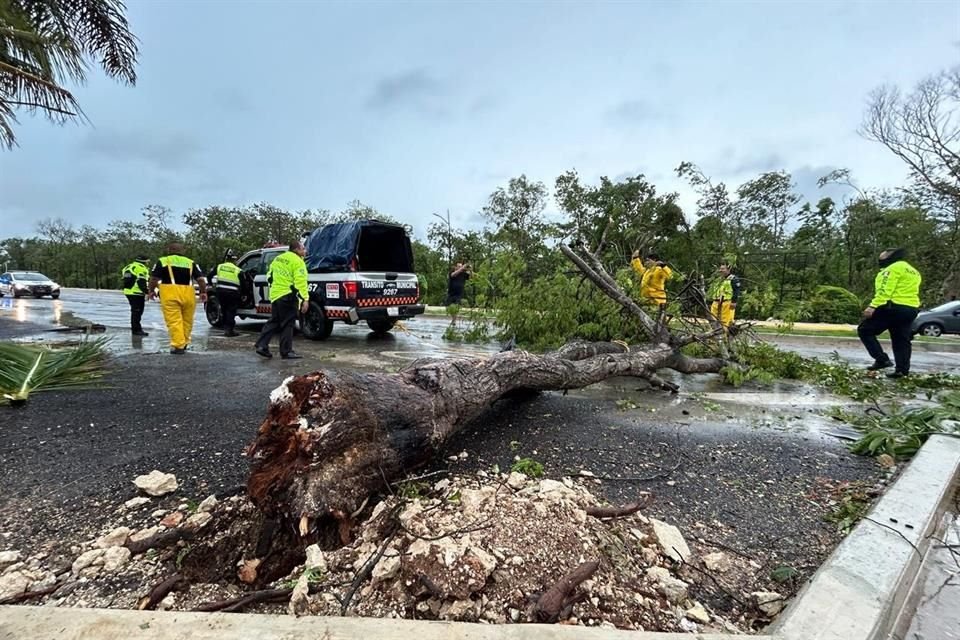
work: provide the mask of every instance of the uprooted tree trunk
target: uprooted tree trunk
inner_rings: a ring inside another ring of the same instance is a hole
[[[248,485],[248,494],[269,520],[286,523],[285,531],[296,530],[302,539],[315,539],[319,527],[335,519],[342,536],[372,493],[389,490],[389,483],[430,460],[453,434],[489,409],[494,402],[514,392],[578,389],[617,375],[644,378],[657,388],[676,391],[677,386],[658,377],[658,370],[669,369],[684,373],[717,373],[727,362],[719,358],[700,359],[686,356],[680,352],[682,345],[717,334],[680,334],[672,332],[662,318],[654,320],[622,291],[603,268],[595,253],[585,252],[586,259],[564,245],[562,250],[591,281],[638,319],[652,341],[631,348],[623,343],[572,343],[546,356],[511,350],[486,357],[416,361],[399,373],[360,373],[340,370],[290,377],[271,394],[267,415],[247,452],[254,458]]]

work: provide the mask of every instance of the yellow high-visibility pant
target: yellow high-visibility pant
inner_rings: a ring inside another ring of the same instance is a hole
[[[195,293],[192,285],[181,285],[159,284],[159,291],[161,308],[170,338],[170,344],[172,348],[182,349],[186,348],[190,341],[196,306]]]
[[[725,300],[721,302],[715,301],[711,304],[710,311],[713,316],[717,318],[723,327],[728,327],[733,323],[735,316],[735,310],[730,301]]]
[[[641,288],[641,298],[644,303],[656,306],[666,304],[667,298],[665,291],[661,289],[660,290],[647,288]]]

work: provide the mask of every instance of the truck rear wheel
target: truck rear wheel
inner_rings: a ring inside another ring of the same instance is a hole
[[[312,340],[324,340],[331,335],[333,327],[333,321],[326,318],[324,308],[316,302],[311,300],[308,312],[300,317],[300,329],[303,336]]]
[[[215,295],[210,295],[204,305],[205,313],[208,323],[212,326],[218,328],[223,327],[223,315],[221,307],[217,298]]]
[[[372,332],[379,334],[384,334],[390,331],[394,326],[397,320],[389,319],[373,319],[365,321]]]

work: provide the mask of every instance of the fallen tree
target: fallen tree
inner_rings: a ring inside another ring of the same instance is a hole
[[[716,373],[728,363],[723,358],[692,358],[681,353],[682,346],[721,334],[719,326],[704,333],[672,331],[662,315],[654,319],[616,284],[594,252],[562,246],[561,250],[586,277],[637,319],[650,341],[633,347],[621,342],[597,343],[575,342],[545,356],[512,350],[484,358],[420,359],[398,373],[360,373],[348,371],[319,371],[289,378],[271,394],[267,415],[247,453],[254,459],[247,487],[250,497],[269,521],[290,524],[275,529],[297,532],[304,542],[318,538],[321,529],[333,523],[346,542],[353,521],[373,492],[390,490],[391,481],[428,462],[450,437],[504,397],[518,393],[581,388],[615,376],[630,376],[645,379],[655,388],[676,392],[678,386],[659,377],[658,371],[669,369],[683,373]]]

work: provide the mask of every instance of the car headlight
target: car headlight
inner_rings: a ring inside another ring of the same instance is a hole
[[[28,289],[28,285],[20,284],[18,283],[14,285],[16,289]]]
[[[54,282],[51,283],[51,288],[54,289],[59,289],[60,287],[60,285]]]

